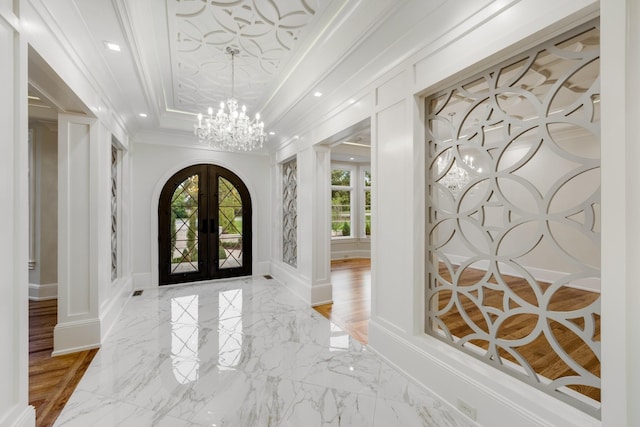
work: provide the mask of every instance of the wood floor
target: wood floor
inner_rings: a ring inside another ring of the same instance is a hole
[[[314,307],[318,312],[335,323],[359,341],[366,344],[368,340],[368,322],[370,318],[370,259],[350,259],[344,260],[332,261],[331,270],[334,303]],[[530,344],[517,348],[518,352],[530,362],[535,371],[548,378],[553,379],[572,375],[573,371],[555,353],[542,335]],[[561,345],[567,353],[593,374],[600,377],[600,362],[587,345],[569,330],[556,323],[550,326]],[[571,288],[564,288],[550,301],[549,308],[555,311],[571,311],[585,306],[596,300],[600,294]],[[498,337],[512,339],[522,337],[532,330],[537,318],[532,315],[519,315],[505,323],[498,333]],[[441,317],[454,336],[463,337],[473,332],[458,312],[455,309]],[[534,303],[536,299],[529,285],[523,279],[505,276],[512,290],[527,302]],[[470,300],[463,303],[463,308],[468,316],[477,324],[486,329],[486,323],[480,312]],[[459,284],[463,286],[478,283],[485,271],[468,269]],[[499,308],[503,302],[503,293],[495,291],[485,293],[484,304]],[[600,389],[586,386],[571,386],[571,388],[595,400],[600,402]],[[594,340],[600,341],[600,316],[594,316]],[[442,264],[440,272],[444,279],[448,279],[448,273]],[[486,349],[488,344],[474,340],[473,344]],[[441,309],[447,301],[446,295],[442,295],[439,304]],[[501,356],[512,361],[516,361],[505,352],[501,352]],[[575,323],[583,329],[585,322],[575,319]],[[541,282],[542,290],[550,285]]]
[[[551,380],[575,375],[575,371],[560,358],[549,343],[544,334],[540,335],[530,343],[514,348],[531,365],[535,372]],[[600,377],[600,361],[583,340],[566,327],[557,322],[549,321],[551,331],[558,343],[572,359],[592,374]],[[562,312],[571,312],[588,306],[599,298],[599,293],[567,287],[563,287],[554,294],[548,305],[548,310]],[[496,335],[498,339],[513,340],[525,338],[533,331],[538,319],[537,315],[524,313],[512,316],[498,329]],[[440,318],[455,337],[465,337],[474,333],[455,306]],[[537,299],[531,287],[525,279],[506,275],[501,276],[513,292],[528,303],[537,306]],[[479,328],[487,332],[489,327],[482,313],[471,299],[461,298],[462,310]],[[483,306],[495,307],[498,311],[502,311],[505,296],[503,292],[484,288]],[[458,282],[458,286],[467,286],[479,283],[485,274],[485,270],[467,269]],[[568,387],[600,402],[600,389],[581,385]],[[438,306],[441,311],[451,299],[451,291],[444,291],[438,294]],[[594,328],[593,341],[600,342],[600,316],[593,315]],[[439,267],[439,273],[447,282],[451,282],[451,275],[442,262]],[[516,364],[516,359],[501,348],[500,356]],[[488,341],[472,340],[471,343],[486,350],[488,346]],[[586,326],[583,318],[570,319],[582,330]],[[543,291],[549,287],[548,283],[538,282]],[[497,284],[495,277],[488,281]]]
[[[333,303],[314,307],[317,311],[343,329],[357,340],[364,344],[368,343],[368,322],[370,318],[370,274],[371,268],[370,259],[350,259],[331,261],[331,279],[333,290]]]
[[[48,427],[53,425],[98,350],[96,349],[54,357],[50,357],[53,350],[53,329],[57,321],[57,300],[49,300],[45,301],[29,301],[29,403],[36,408],[36,427]]]

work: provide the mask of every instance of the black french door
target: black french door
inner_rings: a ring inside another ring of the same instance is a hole
[[[160,195],[158,214],[159,264],[159,281],[161,285],[251,275],[251,235],[251,202],[247,188],[237,175],[225,168],[209,164],[198,164],[186,168],[178,172],[167,181]]]

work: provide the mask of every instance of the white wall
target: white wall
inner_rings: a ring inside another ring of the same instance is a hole
[[[135,289],[158,286],[158,248],[157,244],[158,226],[158,202],[161,190],[169,178],[180,170],[193,164],[204,163],[217,164],[230,170],[241,178],[249,190],[252,202],[253,240],[253,275],[269,274],[269,253],[271,218],[271,200],[272,192],[269,171],[269,157],[262,155],[254,155],[227,153],[201,148],[186,148],[156,144],[162,137],[149,143],[134,142],[131,158],[132,166],[132,224],[133,236],[132,257]],[[196,136],[177,136],[172,142],[194,145]]]
[[[3,184],[0,191],[4,206],[0,211],[0,222],[6,226],[0,251],[0,269],[3,273],[3,279],[0,284],[0,340],[3,344],[0,351],[0,426],[35,426],[35,411],[28,403],[28,273],[28,187],[27,180],[28,162],[27,147],[28,143],[27,120],[27,82],[26,78],[27,56],[26,38],[21,31],[17,3],[9,0],[0,0],[0,94],[0,151],[0,180]]]
[[[78,115],[59,115],[58,190],[58,323],[54,331],[54,354],[62,354],[100,345],[130,294],[131,276],[127,269],[117,283],[111,283],[110,272],[110,157],[111,136],[115,134],[127,150],[127,135],[118,112],[111,107],[109,97],[72,47],[41,0],[20,0],[20,11],[26,38],[31,51],[38,54],[30,57],[30,82],[55,105],[70,106]],[[128,246],[131,234],[127,232],[122,234],[123,246]],[[25,69],[25,92],[27,73]]]
[[[29,298],[35,300],[54,299],[57,295],[57,230],[58,207],[57,200],[58,195],[57,186],[57,124],[53,122],[40,122],[36,121],[29,127],[32,131],[34,156],[35,163],[32,171],[35,175],[34,214],[34,230],[29,232],[34,234],[34,268],[29,271]]]
[[[444,87],[453,80],[461,79],[546,39],[552,35],[583,22],[589,10],[594,11],[594,2],[575,2],[559,5],[552,2],[520,1],[500,11],[485,8],[477,16],[485,16],[487,20],[436,49],[428,47],[405,63],[395,76],[391,73],[375,87],[378,98],[373,119],[373,162],[375,201],[375,218],[373,255],[372,314],[369,339],[372,347],[434,390],[455,407],[461,399],[477,410],[477,421],[483,425],[499,426],[512,425],[531,426],[545,424],[568,426],[599,425],[598,420],[479,362],[456,351],[424,335],[424,270],[425,248],[424,161],[423,102],[414,94],[428,94]],[[414,208],[395,222],[403,225],[393,233],[385,226],[394,220],[393,207],[400,205]],[[394,247],[403,243],[412,253],[406,257],[399,257]],[[452,32],[462,31],[465,24],[460,22]],[[573,23],[558,23],[570,15]],[[502,25],[509,21],[509,31]]]
[[[369,327],[369,342],[372,349],[433,390],[452,406],[456,406],[460,398],[477,410],[477,422],[487,426],[598,426],[598,420],[424,334],[424,265],[425,261],[424,148],[423,104],[420,97],[496,63],[597,16],[599,3],[592,0],[557,2],[550,0],[524,0],[516,2],[446,2],[414,26],[402,26],[402,17],[417,16],[424,3],[410,0],[394,11],[398,15],[389,17],[389,22],[398,26],[369,34],[366,42],[351,51],[351,58],[358,58],[369,47],[368,42],[392,39],[404,45],[396,50],[379,48],[376,59],[368,58],[367,66],[351,77],[343,76],[345,83],[311,113],[303,117],[293,116],[287,120],[292,126],[288,133],[300,135],[283,148],[283,152],[301,152],[346,128],[352,118],[370,116],[372,129],[373,220],[372,239],[372,315]],[[315,117],[325,118],[305,129],[296,127],[295,122],[307,124]],[[616,381],[614,394],[624,399],[628,394]],[[620,419],[618,415],[603,415],[604,419]],[[366,103],[355,102],[344,108],[349,99],[360,100]],[[610,362],[603,360],[603,373]],[[612,422],[611,426],[631,424]],[[627,257],[619,248],[618,255]]]
[[[601,3],[601,31],[603,35],[601,45],[602,133],[603,148],[602,155],[602,213],[603,217],[602,234],[602,376],[603,398],[602,426],[640,426],[640,406],[637,401],[640,394],[640,311],[638,307],[640,291],[637,280],[640,273],[640,221],[640,194],[637,190],[637,184],[640,180],[640,171],[636,166],[640,157],[640,130],[637,123],[640,112],[640,58],[637,46],[640,41],[640,5],[634,0],[608,0]]]

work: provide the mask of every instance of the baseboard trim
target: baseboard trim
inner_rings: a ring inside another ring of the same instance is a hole
[[[51,355],[55,356],[77,352],[100,347],[101,339],[101,323],[98,318],[57,324],[54,329],[54,350]]]
[[[313,307],[325,304],[329,304],[333,302],[332,297],[332,285],[329,281],[328,283],[316,284],[311,287],[311,294],[310,305]]]
[[[362,250],[340,251],[336,251],[332,250],[331,253],[331,261],[347,259],[362,258],[371,258],[371,250]]]
[[[297,273],[297,271],[287,264],[276,262],[272,262],[270,271],[272,276],[311,306],[315,306],[325,304],[332,303],[332,286],[330,282],[312,285],[311,280],[304,276]]]
[[[8,414],[5,419],[0,417],[0,424],[4,426],[13,427],[34,427],[36,422],[36,415],[34,406],[26,405],[20,411],[20,408],[16,408],[13,412]]]
[[[477,410],[477,423],[481,425],[500,427],[510,427],[516,425],[520,427],[556,426],[571,427],[601,427],[599,421],[583,412],[482,363],[430,337],[423,337],[396,333],[373,317],[369,324],[369,347],[385,360],[399,369],[429,390],[450,406],[456,409],[459,399]]]
[[[29,283],[29,300],[39,301],[57,299],[58,295],[58,283],[46,284],[37,284]]]
[[[267,261],[265,262],[258,262],[256,267],[256,271],[254,271],[253,275],[257,275],[262,276],[268,274],[270,274],[270,270],[271,262]]]
[[[270,274],[289,290],[309,304],[311,304],[311,285],[310,280],[298,274],[290,266],[277,262],[271,262]]]
[[[101,343],[105,340],[112,328],[115,324],[126,304],[129,300],[132,294],[132,278],[128,276],[119,279],[116,283],[112,284],[117,290],[106,306],[101,311],[100,319],[101,325]]]

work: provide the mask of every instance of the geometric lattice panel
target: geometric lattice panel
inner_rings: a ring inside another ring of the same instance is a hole
[[[282,168],[283,178],[283,262],[295,267],[297,266],[297,161],[295,158],[283,164]]]
[[[185,111],[201,111],[210,106],[217,107],[221,101],[226,101],[231,93],[231,61],[225,50],[229,45],[241,50],[235,61],[236,74],[235,95],[252,111],[257,112],[259,98],[282,70],[282,66],[289,60],[303,33],[317,13],[330,3],[317,0],[216,0],[212,1],[182,0],[166,0],[169,17],[173,102],[169,103],[171,107]]]
[[[118,149],[112,144],[111,151],[111,281],[117,279],[118,275],[118,193]]]
[[[592,415],[600,416],[600,131],[599,29],[595,24],[587,24],[426,98],[427,188],[427,222],[426,333],[437,338]]]

